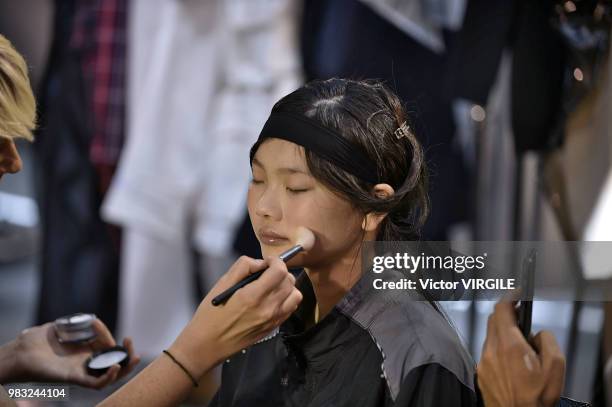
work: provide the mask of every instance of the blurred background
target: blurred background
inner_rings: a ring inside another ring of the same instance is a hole
[[[402,97],[426,152],[431,174],[432,212],[422,237],[428,240],[612,240],[612,88],[609,46],[612,15],[611,0],[0,0],[0,30],[27,59],[37,96],[40,119],[35,142],[18,145],[25,165],[21,173],[5,177],[0,185],[0,343],[8,341],[26,327],[77,312],[94,312],[120,337],[132,335],[138,352],[149,362],[168,346],[186,323],[207,290],[240,254],[260,255],[246,212],[245,200],[249,173],[248,152],[275,101],[309,79],[339,77],[382,79]],[[601,406],[612,406],[612,304],[569,300],[565,302],[535,302],[534,328],[554,331],[569,360],[565,395]],[[449,302],[444,305],[477,361],[492,303]],[[73,404],[93,403],[109,393],[73,389]],[[585,280],[610,281],[612,273],[576,270],[577,287]]]

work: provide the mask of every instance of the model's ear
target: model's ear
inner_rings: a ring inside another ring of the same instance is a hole
[[[367,213],[362,222],[362,229],[367,232],[375,231],[378,227],[384,218],[386,217],[387,213]],[[395,193],[393,188],[389,184],[381,183],[382,184],[377,184],[373,187],[372,192],[373,195],[379,198],[384,199],[391,197]]]

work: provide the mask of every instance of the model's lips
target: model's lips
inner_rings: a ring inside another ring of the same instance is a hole
[[[285,245],[290,241],[287,237],[277,233],[269,229],[259,229],[257,235],[261,243],[275,246]]]

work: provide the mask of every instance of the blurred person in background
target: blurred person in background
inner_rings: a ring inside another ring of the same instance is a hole
[[[42,323],[69,314],[84,312],[95,314],[107,323],[111,331],[115,331],[117,311],[118,271],[120,239],[119,230],[102,221],[99,212],[101,203],[113,173],[122,147],[125,115],[124,102],[126,42],[127,0],[55,0],[50,3],[52,7],[51,43],[42,80],[37,90],[39,110],[39,127],[34,145],[36,160],[36,188],[40,212],[42,237],[40,247],[40,277],[37,322]],[[67,292],[66,287],[76,288]]]

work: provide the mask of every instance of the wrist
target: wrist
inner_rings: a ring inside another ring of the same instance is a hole
[[[189,324],[181,333],[168,350],[185,366],[197,381],[206,373],[221,362],[223,359],[223,354],[218,343],[208,335],[203,334],[192,328],[191,330]]]

